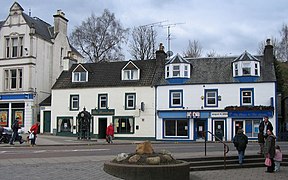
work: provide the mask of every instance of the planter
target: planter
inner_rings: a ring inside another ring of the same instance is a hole
[[[112,162],[108,162],[104,163],[104,171],[109,174],[114,176],[120,178],[127,180],[146,180],[150,179],[165,180],[189,180],[189,170],[190,164],[189,162],[181,161],[179,159],[179,163],[175,164],[159,165],[148,165],[126,164],[121,164]]]

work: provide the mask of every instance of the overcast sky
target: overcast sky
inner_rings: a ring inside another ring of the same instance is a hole
[[[102,15],[105,8],[112,12],[125,28],[131,28],[138,26],[165,21],[161,25],[174,24],[170,26],[171,39],[170,46],[174,54],[178,53],[182,54],[187,48],[189,40],[196,40],[200,42],[203,48],[202,56],[206,56],[209,51],[213,50],[222,55],[239,55],[246,50],[252,54],[257,54],[258,43],[272,36],[278,38],[280,30],[283,24],[288,24],[288,0],[19,0],[17,1],[23,8],[25,13],[28,14],[31,8],[32,16],[36,16],[53,25],[53,16],[59,8],[66,14],[66,18],[69,19],[68,32],[70,34],[75,26],[79,25],[93,12],[98,16]],[[155,25],[154,29],[158,32],[157,43],[163,42],[166,51],[168,50],[167,39],[167,26],[161,27]],[[0,20],[5,20],[8,15],[9,9],[15,0],[0,0]],[[126,49],[126,59],[131,58]]]

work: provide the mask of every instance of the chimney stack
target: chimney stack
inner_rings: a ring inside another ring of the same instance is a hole
[[[271,39],[267,39],[266,41],[266,45],[264,51],[264,61],[272,63],[274,62],[274,54],[273,45],[271,45]]]
[[[165,59],[167,58],[167,54],[165,53],[163,44],[161,43],[160,42],[159,48],[160,49],[156,51],[156,58],[157,64],[163,62],[165,63]]]
[[[60,10],[57,10],[57,12],[54,16],[53,14],[54,20],[54,34],[58,33],[62,33],[67,36],[67,27],[68,19],[65,18],[65,13]]]

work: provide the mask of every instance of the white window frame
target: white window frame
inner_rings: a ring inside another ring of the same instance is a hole
[[[139,71],[138,69],[135,69],[131,70],[123,70],[123,80],[139,80]]]
[[[205,102],[206,102],[205,106],[209,107],[213,106],[213,107],[217,106],[217,102],[218,98],[217,95],[218,97],[218,92],[215,90],[206,90],[205,95]],[[214,99],[215,103],[211,104],[213,103],[209,103],[210,98],[211,99]],[[209,95],[213,94],[212,95],[214,94],[214,96],[209,96]]]
[[[17,36],[5,37],[5,57],[8,58],[12,58],[23,57],[23,50],[24,42],[24,38],[21,34],[20,36]]]
[[[75,72],[71,73],[73,74],[72,78],[73,76],[72,82],[87,82],[88,80],[88,72],[86,71],[87,72],[83,71],[82,71],[80,72]]]
[[[4,72],[4,88],[6,91],[13,90],[22,90],[23,86],[23,69],[21,68],[17,68],[13,69],[5,69]],[[12,75],[15,74],[15,76]]]
[[[170,93],[170,106],[171,108],[176,107],[182,107],[183,105],[183,98],[182,100],[183,96],[183,91],[181,90],[171,90]],[[174,101],[179,101],[179,103],[174,103]]]
[[[136,107],[136,94],[134,93],[126,93],[125,96],[125,109],[128,110],[134,110]],[[131,101],[132,103],[132,105],[128,105],[130,104]]]
[[[106,94],[99,94],[98,98],[99,104],[98,106],[100,106],[97,108],[102,109],[107,109],[108,107],[108,95]],[[105,106],[102,106],[102,102],[105,102]]]
[[[80,106],[79,100],[79,98],[80,100],[79,95],[75,95],[77,94],[73,95],[70,95],[70,110],[73,111],[79,110],[79,104]],[[75,104],[76,103],[78,104]]]
[[[242,96],[242,105],[246,106],[250,106],[253,105],[253,91],[251,90],[242,90],[241,93],[242,93],[241,98]],[[247,99],[245,98],[250,99],[250,103],[246,103],[245,104],[244,99]],[[248,93],[248,94],[244,94],[247,93]],[[249,94],[250,93],[250,96]]]
[[[180,65],[173,65],[172,68],[173,66],[172,71],[172,76],[175,77],[180,77],[180,73],[181,73],[180,69]]]

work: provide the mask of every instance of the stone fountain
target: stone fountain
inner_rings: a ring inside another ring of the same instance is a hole
[[[131,154],[124,153],[118,154],[116,158],[109,162],[104,163],[104,171],[109,174],[119,178],[130,180],[155,180],[153,179],[162,180],[160,179],[167,180],[189,180],[189,163],[187,162],[174,159],[170,152],[163,150],[158,153],[154,152],[151,144],[148,140],[142,143],[137,145],[135,153],[129,153]]]

